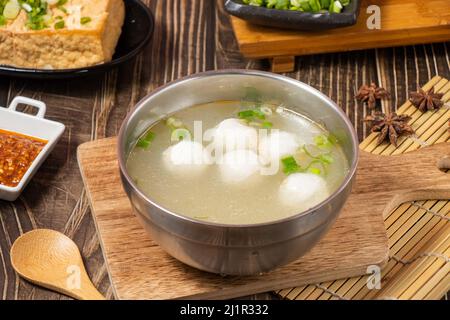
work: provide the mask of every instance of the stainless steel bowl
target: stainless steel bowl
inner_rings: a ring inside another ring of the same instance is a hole
[[[279,75],[263,72],[239,70],[227,70],[197,74],[171,83],[155,91],[142,100],[125,120],[119,133],[118,152],[120,169],[123,185],[132,205],[134,212],[150,235],[164,250],[177,259],[195,268],[214,273],[226,275],[253,275],[263,273],[294,261],[303,255],[319,241],[334,222],[350,193],[355,176],[358,157],[358,141],[352,125],[346,116],[335,103],[315,89],[301,82]],[[246,225],[227,225],[200,221],[183,216],[181,212],[172,212],[142,193],[127,173],[126,160],[137,139],[149,126],[173,113],[193,105],[222,100],[241,100],[248,92],[248,88],[255,88],[263,95],[263,99],[279,103],[299,112],[320,123],[340,139],[351,169],[339,189],[323,202],[309,210],[284,219],[266,223]]]

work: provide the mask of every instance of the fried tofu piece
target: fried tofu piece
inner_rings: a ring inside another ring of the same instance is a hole
[[[47,16],[49,20],[48,27],[38,30],[33,30],[29,27],[27,13],[23,9],[14,21],[10,21],[4,26],[0,27],[0,64],[27,68],[48,69],[66,69],[86,67],[110,61],[115,51],[121,32],[125,16],[125,9],[123,0],[70,0],[62,7],[49,7]],[[60,22],[60,29],[55,25]]]

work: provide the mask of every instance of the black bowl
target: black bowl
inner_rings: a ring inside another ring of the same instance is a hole
[[[44,79],[64,79],[91,75],[106,72],[135,57],[148,43],[153,35],[154,25],[154,18],[152,12],[144,3],[139,0],[126,0],[125,3],[126,14],[123,29],[114,55],[112,61],[97,65],[83,68],[56,70],[32,69],[14,67],[10,66],[0,66],[0,75],[25,78]]]
[[[228,13],[235,16],[255,24],[279,28],[300,30],[317,31],[354,25],[356,23],[360,7],[360,0],[351,0],[350,4],[340,13],[312,13],[297,11],[270,9],[263,7],[252,6],[244,4],[241,0],[225,0],[225,7]]]

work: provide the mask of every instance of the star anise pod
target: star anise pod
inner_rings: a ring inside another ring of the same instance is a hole
[[[367,104],[370,109],[374,109],[376,106],[376,100],[380,99],[387,98],[389,97],[389,93],[383,88],[382,87],[378,87],[375,83],[371,83],[370,85],[365,85],[361,86],[356,96],[357,99],[363,102],[367,102]]]
[[[442,93],[434,93],[434,87],[430,88],[427,92],[420,88],[417,92],[410,92],[410,100],[413,105],[423,112],[437,110],[443,106],[444,102],[441,100],[444,94]]]
[[[402,135],[409,135],[414,133],[414,131],[408,123],[411,119],[411,117],[405,114],[399,115],[395,113],[390,113],[386,115],[380,112],[375,112],[374,114],[366,117],[365,121],[371,125],[371,131],[380,133],[377,141],[377,145],[381,144],[383,141],[388,140],[392,144],[397,147],[398,137]]]

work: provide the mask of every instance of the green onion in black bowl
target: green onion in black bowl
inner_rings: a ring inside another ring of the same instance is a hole
[[[356,23],[359,12],[360,4],[360,0],[225,0],[225,9],[231,14],[252,23],[267,26],[290,29],[303,30],[323,30],[353,25]]]

